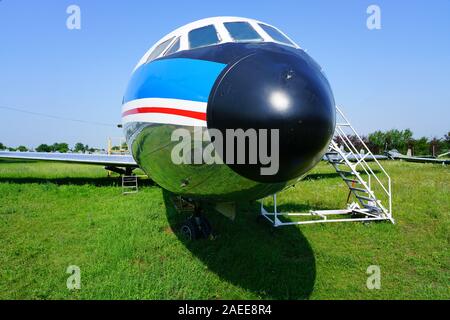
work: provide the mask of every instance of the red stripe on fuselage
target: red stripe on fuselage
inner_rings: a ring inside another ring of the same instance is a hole
[[[206,113],[187,110],[175,109],[170,108],[152,107],[144,107],[142,108],[137,108],[129,110],[123,113],[122,112],[122,117],[128,116],[128,115],[148,113],[156,113],[176,115],[206,121]]]

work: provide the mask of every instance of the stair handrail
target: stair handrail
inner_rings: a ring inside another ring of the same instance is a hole
[[[392,217],[392,185],[391,178],[384,168],[360,136],[356,131],[342,111],[337,105],[336,109],[341,118],[344,120],[344,123],[337,123],[336,127],[338,135],[348,149],[350,154],[352,154],[358,160],[354,166],[349,162],[347,158],[344,159],[350,167],[356,169],[360,165],[366,173],[370,180],[370,176],[373,176],[381,187],[387,196],[389,204],[389,211],[385,213]],[[349,127],[352,132],[356,137],[362,145],[366,153],[365,157],[358,157],[355,155],[360,153],[349,139],[347,135],[342,128],[344,126]],[[387,189],[385,186],[365,160],[369,155],[370,155],[378,167],[387,178]],[[387,211],[381,204],[383,211]],[[340,150],[341,149],[337,148],[338,152],[341,154]],[[367,191],[372,191],[370,186]],[[374,195],[374,199],[379,200],[375,197]],[[335,144],[334,140],[332,144]]]

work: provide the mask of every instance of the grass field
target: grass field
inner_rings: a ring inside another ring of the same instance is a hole
[[[141,181],[140,193],[123,197],[118,177],[108,178],[101,167],[33,162],[0,161],[0,299],[332,299],[450,299],[450,168],[437,165],[390,162],[383,163],[394,181],[394,214],[397,224],[381,223],[363,224],[359,223],[316,225],[283,228],[271,234],[269,225],[255,219],[258,208],[256,203],[243,207],[235,222],[217,214],[208,215],[218,235],[217,239],[192,242],[182,241],[176,229],[185,217],[174,210],[169,195],[158,187]],[[330,166],[322,162],[306,180],[278,196],[282,207],[304,211],[313,208],[344,208],[348,191]],[[381,290],[370,290],[366,288],[367,269],[371,264],[381,267]],[[80,266],[81,272],[81,290],[69,291],[66,286],[68,265]]]

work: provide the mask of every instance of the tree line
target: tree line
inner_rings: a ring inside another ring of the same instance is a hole
[[[409,129],[401,130],[394,129],[387,131],[376,131],[368,135],[360,136],[363,141],[373,153],[378,154],[395,149],[404,154],[410,149],[413,155],[419,156],[436,155],[442,154],[450,150],[450,132],[449,132],[441,138],[433,137],[434,138],[422,137],[417,139],[413,138],[413,132]],[[363,145],[355,135],[347,135],[348,139],[353,143],[358,150],[362,149]],[[342,140],[338,137],[334,139],[338,144],[342,145]]]
[[[65,143],[44,144],[39,145],[34,151],[39,152],[53,152],[66,153],[70,152],[83,153],[92,153],[99,150],[98,149],[92,148],[80,142],[75,144],[73,148],[69,148],[69,144]],[[0,150],[16,151],[25,152],[29,151],[33,151],[33,150],[24,146],[20,146],[16,148],[6,146],[2,143],[0,143]]]
[[[432,138],[422,137],[417,139],[413,138],[413,132],[409,129],[401,130],[393,129],[388,131],[377,131],[361,137],[364,142],[373,153],[378,154],[394,149],[404,154],[410,149],[414,155],[420,156],[431,155],[438,155],[450,151],[450,131],[441,138],[434,137]],[[68,143],[55,143],[51,145],[43,144],[39,145],[35,150],[37,152],[56,152],[65,153],[69,152],[86,153],[91,153],[99,150],[79,142],[70,150]],[[20,146],[16,148],[7,147],[0,142],[0,150],[18,151],[25,152],[31,150],[24,146]],[[348,138],[355,146],[359,150],[363,149],[363,145],[355,135],[347,135]],[[338,144],[342,144],[341,139],[337,137],[335,140]],[[121,148],[115,145],[111,150],[118,150]],[[126,143],[121,147],[126,148]]]

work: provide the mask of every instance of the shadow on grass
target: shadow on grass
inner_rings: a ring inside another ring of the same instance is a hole
[[[309,181],[307,180],[309,180],[328,179],[340,177],[338,173],[336,172],[331,172],[329,173],[318,173],[308,174],[303,180]]]
[[[96,178],[80,177],[52,178],[45,178],[23,177],[0,177],[0,183],[23,184],[44,184],[67,185],[83,185],[106,186],[118,186],[121,182],[118,177],[108,177]]]
[[[167,210],[168,221],[180,241],[198,258],[202,261],[209,270],[215,273],[224,280],[250,291],[264,299],[308,299],[313,290],[316,276],[316,269],[314,253],[309,243],[299,229],[294,227],[287,227],[278,229],[272,232],[270,224],[257,219],[260,206],[256,201],[240,207],[234,222],[211,210],[205,214],[212,225],[217,237],[213,240],[186,241],[179,232],[181,225],[187,217],[186,214],[178,213],[173,205],[172,195],[164,190],[163,195]],[[222,297],[208,297],[220,299]]]
[[[38,161],[34,160],[30,160],[10,159],[0,159],[0,164],[11,164],[28,163],[35,163]]]
[[[91,185],[99,187],[121,187],[122,181],[119,176],[113,176],[109,177],[105,176],[106,177],[72,177],[50,178],[21,177],[0,177],[0,183],[23,184],[54,184],[59,186],[62,185],[74,185],[78,186]],[[156,185],[151,179],[147,178],[139,178],[139,186],[154,186]]]
[[[307,181],[310,180],[329,179],[336,178],[340,178],[340,177],[339,173],[335,172],[330,172],[326,173],[316,173],[308,174],[303,180]],[[359,170],[359,172],[363,175],[361,176],[365,176],[365,172],[363,170]],[[378,170],[374,170],[372,171],[376,174],[378,174],[382,171]]]

